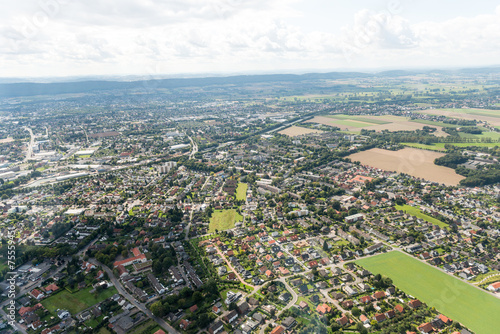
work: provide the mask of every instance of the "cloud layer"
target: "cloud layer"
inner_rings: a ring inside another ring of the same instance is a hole
[[[308,26],[292,24],[290,19],[304,14],[295,8],[299,0],[122,0],[118,1],[104,0],[71,1],[67,0],[26,0],[19,4],[0,5],[0,76],[50,76],[114,74],[146,74],[150,75],[194,72],[239,72],[260,70],[277,71],[296,69],[323,69],[383,67],[452,66],[474,66],[496,64],[500,54],[500,6],[492,13],[470,17],[458,17],[442,21],[412,22],[405,18],[404,9],[392,2],[383,9],[361,9],[353,16],[350,24],[339,28],[337,32],[312,30]]]

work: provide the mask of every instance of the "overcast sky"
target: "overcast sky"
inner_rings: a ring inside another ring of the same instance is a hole
[[[341,0],[71,0],[21,0],[0,2],[0,77],[26,77],[100,75],[149,75],[196,73],[293,72],[315,70],[348,70],[468,67],[498,65],[500,57],[500,6],[498,1],[416,0]]]

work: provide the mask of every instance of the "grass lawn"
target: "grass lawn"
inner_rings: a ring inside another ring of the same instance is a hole
[[[58,309],[66,309],[73,315],[106,299],[117,293],[115,286],[102,291],[97,297],[90,293],[91,287],[89,287],[72,294],[68,290],[64,290],[46,299],[41,302],[44,307],[52,313],[54,313]]]
[[[423,301],[429,306],[434,307],[440,312],[454,320],[461,322],[478,334],[484,334],[495,333],[500,326],[500,300],[485,292],[418,260],[401,252],[394,251],[387,253],[359,260],[355,262],[375,274],[379,273],[391,278],[396,286],[407,293]]]
[[[407,213],[416,217],[422,219],[435,225],[437,225],[443,228],[448,228],[448,224],[445,223],[435,218],[421,212],[421,210],[415,207],[407,205],[396,205],[396,209],[398,210],[402,210]]]
[[[238,183],[238,186],[236,190],[236,199],[239,200],[245,200],[246,198],[246,194],[248,187],[249,186],[245,183]]]
[[[400,143],[406,146],[415,148],[432,150],[435,151],[445,151],[444,145],[438,145],[444,143],[437,143],[433,145],[429,145],[416,143]]]
[[[162,328],[158,325],[152,320],[150,320],[143,323],[132,329],[129,333],[130,334],[150,334],[154,333]]]
[[[243,220],[243,217],[234,209],[230,209],[226,210],[214,210],[211,217],[209,225],[209,233],[215,232],[215,230],[221,231],[229,229],[234,228],[235,222]]]
[[[101,327],[98,333],[99,334],[111,334],[111,332],[107,329],[105,327]]]

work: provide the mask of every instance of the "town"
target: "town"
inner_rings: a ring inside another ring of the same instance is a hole
[[[435,75],[426,78],[435,89],[412,87],[415,77],[377,77],[307,81],[300,88],[294,83],[268,81],[173,88],[168,92],[158,88],[73,94],[3,97],[0,101],[0,204],[2,242],[0,331],[7,333],[230,333],[494,333],[499,325],[500,302],[500,95],[494,79],[493,75],[467,74],[454,78]],[[9,234],[16,248],[14,261],[8,257]],[[14,319],[9,318],[11,299],[16,307]],[[13,276],[15,283],[14,299],[9,293]],[[480,80],[483,89],[467,87]]]

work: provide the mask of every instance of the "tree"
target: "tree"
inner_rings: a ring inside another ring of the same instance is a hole
[[[165,314],[165,310],[161,301],[157,301],[150,306],[150,309],[153,314],[158,317],[163,317]]]
[[[324,251],[328,251],[328,245],[326,240],[324,240],[323,245],[323,249]]]
[[[355,307],[353,307],[351,311],[352,315],[356,317],[359,317],[361,314],[361,310],[359,308]]]
[[[203,301],[203,296],[201,292],[197,291],[194,292],[192,297],[194,302],[196,303],[201,301],[202,299]]]
[[[201,329],[205,328],[211,321],[211,320],[207,313],[203,313],[199,315],[197,320],[196,323],[197,327]]]

